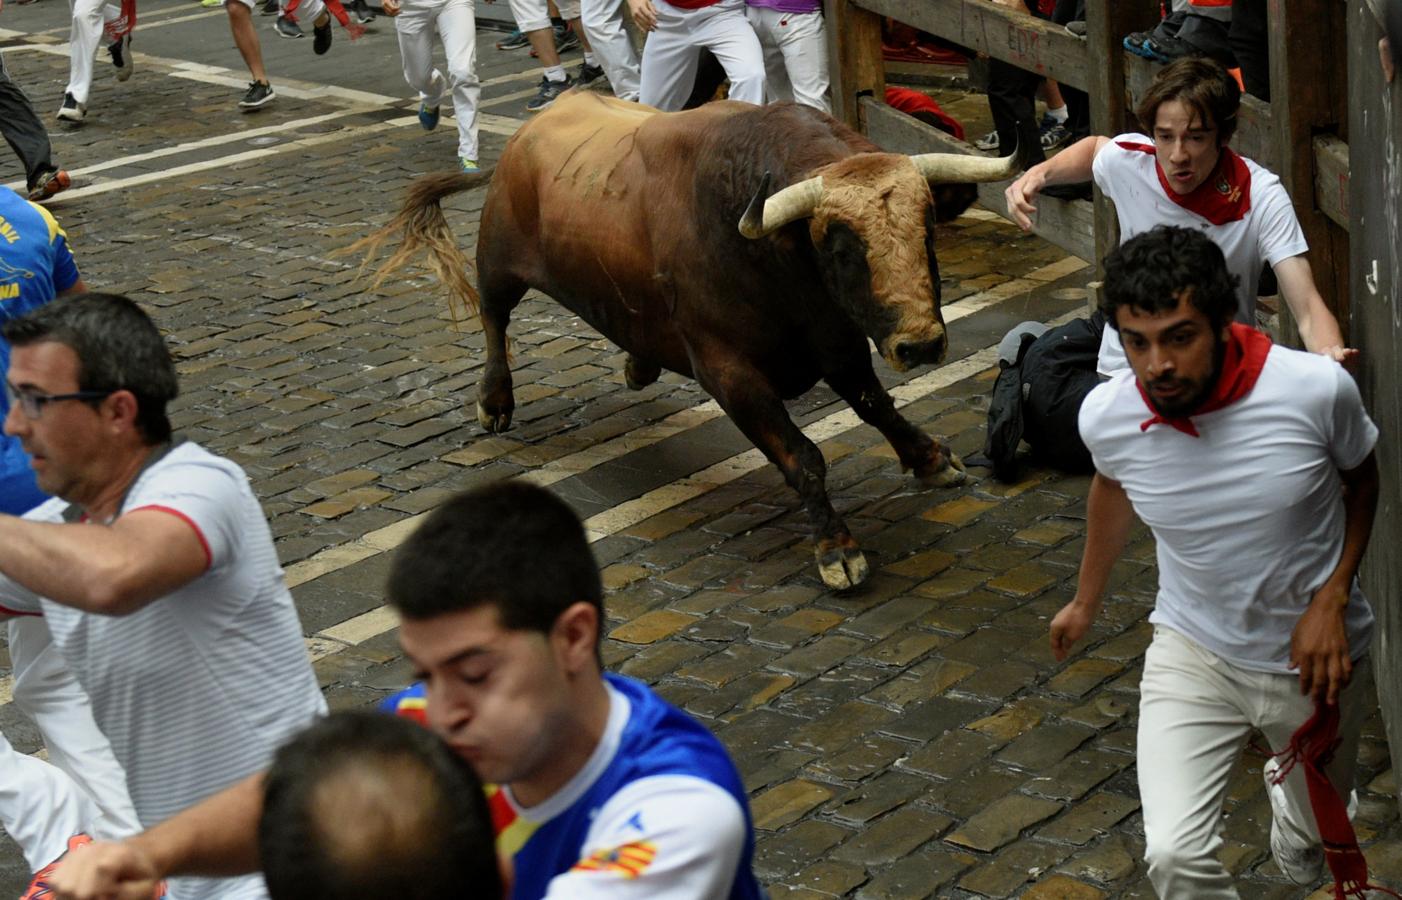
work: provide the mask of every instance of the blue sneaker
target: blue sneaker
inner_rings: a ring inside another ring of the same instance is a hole
[[[461,155],[459,159],[462,172],[467,173],[474,173],[480,171],[480,167],[477,161]]]
[[[529,38],[518,29],[514,29],[507,37],[500,41],[496,42],[495,46],[499,50],[511,50],[522,49],[529,46]]]
[[[421,102],[418,112],[418,120],[422,128],[426,131],[433,131],[438,126],[440,118],[440,106],[429,107],[424,103]]]

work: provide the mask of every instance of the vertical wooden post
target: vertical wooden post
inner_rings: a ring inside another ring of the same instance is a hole
[[[858,100],[862,95],[882,99],[885,93],[884,64],[881,45],[882,17],[861,7],[851,0],[824,0],[834,117],[855,129],[861,130],[858,111]]]
[[[1346,5],[1330,0],[1268,0],[1271,97],[1271,116],[1278,153],[1278,174],[1291,197],[1310,248],[1308,256],[1317,285],[1327,305],[1334,311],[1347,338],[1348,320],[1348,234],[1328,219],[1315,200],[1315,163],[1312,137],[1319,132],[1338,132],[1347,116],[1344,34]],[[1294,320],[1284,310],[1281,319],[1282,337],[1291,344],[1300,343]]]
[[[1092,135],[1113,136],[1135,126],[1127,108],[1123,39],[1130,32],[1152,28],[1158,17],[1158,0],[1086,0],[1089,83],[1088,87]],[[1119,244],[1117,216],[1112,202],[1097,188],[1094,192],[1094,208],[1096,259],[1092,260],[1100,276],[1102,259]],[[1093,295],[1090,299],[1093,306],[1096,300]]]

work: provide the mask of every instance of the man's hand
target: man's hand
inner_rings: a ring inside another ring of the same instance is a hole
[[[1083,601],[1078,597],[1066,604],[1053,618],[1050,628],[1050,636],[1051,648],[1055,659],[1059,662],[1065,660],[1072,648],[1089,630],[1098,612],[1099,603]]]
[[[651,0],[628,0],[630,13],[637,26],[645,33],[650,32],[656,28],[657,22],[657,11]]]
[[[1358,364],[1360,360],[1360,351],[1355,348],[1349,348],[1337,345],[1321,348],[1318,353],[1339,363],[1352,374],[1356,373]]]
[[[1329,582],[1317,592],[1292,633],[1290,667],[1299,670],[1301,693],[1324,699],[1330,705],[1335,705],[1340,692],[1351,678],[1352,664],[1349,645],[1344,623],[1344,616],[1349,597],[1347,588],[1339,588]]]
[[[160,878],[153,861],[138,847],[129,842],[116,843],[97,843],[81,848],[65,857],[48,880],[56,900],[151,900],[156,894]]]
[[[1032,217],[1038,211],[1032,201],[1036,198],[1044,185],[1042,175],[1034,168],[1020,175],[1005,191],[1005,198],[1009,214],[1018,225],[1026,232],[1031,232],[1033,225]]]

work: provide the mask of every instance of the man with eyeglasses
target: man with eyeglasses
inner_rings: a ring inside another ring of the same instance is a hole
[[[22,518],[0,515],[0,606],[15,612],[43,612],[58,651],[91,698],[95,721],[111,742],[142,826],[151,826],[268,765],[275,747],[326,711],[266,522],[244,472],[234,463],[173,435],[165,407],[179,390],[173,363],[157,327],[132,300],[115,295],[88,294],[56,301],[0,326],[0,333],[12,346],[5,390],[13,399],[4,423],[5,434],[20,438],[48,501]],[[182,900],[266,898],[261,878],[171,880],[171,893]]]
[[[19,753],[0,735],[0,823],[20,846],[32,871],[42,870],[66,852],[72,840],[124,836],[140,828],[126,788],[125,774],[117,763],[108,742],[94,722],[89,699],[53,645],[45,620],[39,615],[13,616],[6,628],[12,667],[14,703],[36,721],[49,757],[46,761]],[[6,188],[0,188],[0,322],[15,318],[62,296],[86,290],[63,231],[49,212]],[[0,513],[19,516],[48,499],[38,486],[20,440],[3,434],[0,438]],[[0,367],[8,367],[9,343],[0,338]],[[14,401],[8,390],[0,400],[0,414],[7,414]]]

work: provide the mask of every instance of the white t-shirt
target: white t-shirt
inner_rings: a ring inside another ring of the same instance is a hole
[[[1237,320],[1255,328],[1255,309],[1259,278],[1264,264],[1274,266],[1285,259],[1305,253],[1309,249],[1289,197],[1276,175],[1243,157],[1250,174],[1250,208],[1241,219],[1218,226],[1170,198],[1158,177],[1152,139],[1142,134],[1119,135],[1097,153],[1091,168],[1096,185],[1115,203],[1122,243],[1161,224],[1198,229],[1206,233],[1223,251],[1229,271],[1239,278]],[[1101,375],[1108,376],[1129,368],[1117,330],[1109,326],[1104,331],[1097,367]]]
[[[199,578],[127,616],[109,616],[81,611],[42,599],[42,608],[56,646],[90,697],[95,718],[125,770],[133,803],[143,826],[148,828],[268,765],[275,748],[326,710],[262,510],[240,467],[191,443],[182,443],[140,474],[122,504],[122,512],[156,508],[189,522],[206,549],[210,567]],[[234,879],[172,879],[171,893],[182,900],[267,897],[261,875]],[[13,609],[32,608],[33,594],[0,576],[0,605]],[[24,516],[28,519],[60,523],[68,503],[54,498]]]
[[[1345,517],[1339,472],[1362,464],[1379,434],[1363,407],[1357,386],[1340,365],[1324,357],[1273,345],[1255,387],[1245,397],[1221,409],[1191,418],[1201,436],[1193,437],[1161,423],[1141,432],[1141,424],[1155,415],[1137,390],[1133,372],[1123,371],[1090,392],[1079,411],[1079,428],[1098,472],[1122,485],[1140,519],[1153,531],[1157,544],[1160,589],[1150,621],[1178,631],[1230,662],[1251,670],[1288,673],[1291,634],[1314,594],[1336,567],[1344,545]],[[1344,621],[1354,659],[1367,653],[1374,614],[1355,582]]]

